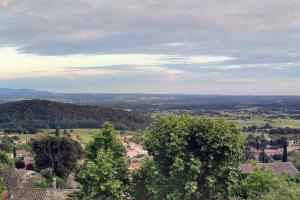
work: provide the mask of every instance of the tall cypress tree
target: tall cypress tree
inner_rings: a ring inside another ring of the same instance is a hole
[[[263,163],[267,163],[270,161],[267,159],[267,155],[265,153],[265,149],[262,149],[264,150],[260,153],[259,160]]]
[[[287,152],[288,141],[286,140],[284,144],[284,146],[283,157],[282,162],[288,162],[288,150]]]

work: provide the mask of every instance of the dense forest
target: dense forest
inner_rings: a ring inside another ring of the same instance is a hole
[[[99,128],[102,123],[107,121],[113,123],[119,130],[134,130],[143,128],[149,124],[150,118],[134,111],[129,112],[121,109],[116,109],[85,105],[79,105],[43,100],[25,100],[22,101],[0,104],[0,128],[5,129],[15,129],[16,131],[33,132],[37,129],[48,128]]]

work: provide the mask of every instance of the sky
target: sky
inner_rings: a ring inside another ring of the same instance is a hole
[[[170,1],[162,0],[9,0],[0,0],[0,88],[26,88],[59,92],[128,93],[165,93],[188,94],[279,95],[300,95],[300,0],[174,0]]]

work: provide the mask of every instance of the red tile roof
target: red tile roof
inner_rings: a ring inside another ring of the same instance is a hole
[[[264,163],[250,164],[252,163],[246,164],[242,164],[239,166],[239,170],[244,173],[249,173],[255,169],[260,169],[264,168],[273,172],[274,174],[279,175],[284,173],[288,173],[290,176],[294,176],[298,174],[299,172],[292,163],[288,162],[284,162],[280,163]]]
[[[79,190],[59,189],[49,189],[29,188],[10,188],[8,189],[9,193],[9,198],[8,196],[7,200],[67,200],[67,195],[74,192],[76,192]]]

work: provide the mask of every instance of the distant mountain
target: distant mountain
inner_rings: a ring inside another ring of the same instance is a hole
[[[41,91],[30,89],[16,89],[0,88],[0,102],[6,102],[22,100],[29,99],[50,99],[54,97],[55,95],[52,93],[45,91]]]
[[[131,112],[120,109],[116,109],[85,105],[79,105],[43,100],[24,100],[22,101],[0,104],[0,128],[16,128],[20,129],[37,128],[53,128],[57,127],[64,128],[99,128],[102,123],[107,121],[112,123],[119,129],[135,130],[136,129],[143,128],[149,124],[151,118],[136,112]]]
[[[252,106],[261,106],[266,107],[270,106],[291,107],[300,107],[300,96],[249,96],[241,95],[243,96],[225,95],[196,95],[174,94],[125,94],[93,93],[53,93],[45,91],[40,91],[28,89],[0,89],[0,103],[24,100],[39,99],[55,101],[67,103],[72,103],[80,105],[95,105],[113,108],[132,109],[147,112],[150,110],[173,110],[171,109],[179,110],[209,109],[230,108],[247,105]]]
[[[48,95],[52,93],[45,91],[41,91],[30,89],[14,89],[4,88],[0,88],[0,96],[8,96],[25,95],[27,96],[32,95],[38,95],[36,94],[43,95]]]

